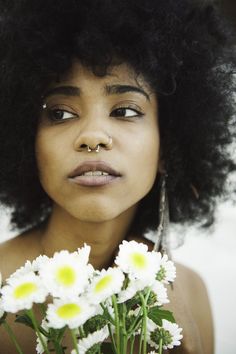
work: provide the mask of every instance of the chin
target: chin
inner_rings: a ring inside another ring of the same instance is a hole
[[[103,222],[111,220],[117,217],[122,211],[108,203],[108,201],[99,202],[99,201],[95,199],[91,204],[91,202],[87,203],[81,203],[81,201],[67,208],[67,212],[77,219],[82,221],[85,222]]]
[[[79,220],[85,222],[97,223],[110,221],[116,218],[119,214],[117,213],[112,213],[112,212],[108,210],[94,209],[83,209],[85,210],[79,212],[75,215],[74,213],[74,216]]]

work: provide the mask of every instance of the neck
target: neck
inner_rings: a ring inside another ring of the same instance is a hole
[[[89,261],[96,269],[106,268],[111,265],[119,245],[128,235],[127,234],[135,213],[137,207],[132,207],[114,219],[108,221],[98,222],[86,222],[79,220],[67,213],[58,206],[54,206],[52,212],[50,219],[42,231],[42,235],[40,239],[42,252],[49,256],[53,256],[54,252],[66,249],[71,252],[75,251],[86,243],[91,246],[90,258]]]

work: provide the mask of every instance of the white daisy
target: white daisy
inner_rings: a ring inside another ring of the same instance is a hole
[[[118,295],[118,303],[122,303],[125,302],[133,297],[138,291],[142,291],[145,287],[150,286],[153,284],[154,280],[149,278],[143,279],[133,279],[131,278],[128,285],[126,289],[120,291]]]
[[[181,335],[182,329],[176,323],[172,323],[166,320],[163,320],[162,326],[165,331],[169,332],[169,333],[172,338],[172,341],[173,342],[164,344],[163,347],[165,349],[171,349],[175,346],[179,346],[181,343],[180,341],[183,337],[182,333]]]
[[[91,247],[86,244],[83,244],[85,245],[81,248],[77,248],[79,249],[77,250],[81,263],[86,264],[88,264],[90,251],[91,251]]]
[[[162,320],[162,327],[158,327],[158,325],[156,330],[149,332],[148,330],[147,340],[148,344],[156,349],[160,348],[159,347],[159,341],[162,337],[163,349],[171,349],[175,346],[179,346],[181,343],[180,341],[183,337],[181,333],[183,329],[179,327],[176,323],[172,323],[166,320]]]
[[[147,354],[159,354],[157,352],[153,351],[152,351]]]
[[[44,263],[45,265],[46,263],[49,259],[50,258],[45,255],[39,255],[36,259],[32,261],[32,267],[34,272],[38,272],[41,267],[43,267]]]
[[[154,279],[160,267],[158,260],[157,262],[158,257],[158,253],[154,252],[148,252],[148,248],[147,245],[133,241],[128,242],[125,239],[119,247],[119,252],[115,260],[115,262],[123,272],[129,274],[129,277],[137,279]],[[159,256],[161,260],[161,255],[159,255]]]
[[[109,337],[109,332],[107,326],[106,326],[101,329],[92,333],[90,333],[87,337],[82,339],[78,341],[78,349],[80,354],[84,354],[91,348],[96,344],[101,343],[107,338]],[[76,350],[72,350],[71,354],[76,354]]]
[[[81,257],[78,252],[70,253],[64,250],[63,251],[55,253],[53,257],[42,263],[39,268],[39,273],[46,287],[52,296],[57,297],[64,297],[72,295],[72,296],[81,294],[84,290],[88,283],[88,280],[91,275],[93,271],[93,267],[84,262],[84,255]]]
[[[114,294],[116,294],[121,290],[123,283],[125,277],[121,270],[117,268],[110,268],[107,270],[102,270],[99,275],[95,275],[88,289],[88,299],[89,299],[91,303],[98,304],[104,301],[109,297]]]
[[[6,285],[1,289],[2,297],[2,305],[3,309],[7,312],[15,313],[20,310],[32,308],[33,303],[43,303],[47,297],[48,293],[41,281],[39,277],[32,272],[16,277],[9,278]]]
[[[34,271],[32,265],[32,263],[28,260],[27,260],[24,265],[19,268],[13,273],[10,276],[6,281],[6,283],[9,283],[9,280],[12,279],[16,278],[16,279],[22,276],[23,275],[27,275],[25,274],[32,273]]]
[[[48,326],[55,329],[62,328],[67,325],[70,329],[74,329],[82,325],[91,317],[95,314],[96,308],[90,304],[87,300],[82,298],[74,297],[75,298],[63,299],[55,299],[53,304],[49,304],[46,314],[48,322]]]
[[[155,281],[152,285],[151,288],[154,293],[156,297],[156,301],[155,305],[160,306],[161,306],[166,303],[170,303],[169,302],[167,295],[167,290],[164,285],[160,282],[159,281]]]
[[[4,311],[2,305],[2,300],[0,297],[0,319],[3,317],[4,313]]]
[[[161,260],[160,264],[160,268],[157,275],[157,280],[158,280],[166,284],[170,282],[173,282],[176,276],[176,268],[173,262],[169,260],[168,261],[168,256],[165,254],[164,254]]]
[[[44,352],[45,352],[41,342],[39,338],[37,337],[36,341],[37,345],[36,346],[36,350],[37,354],[44,354]],[[44,319],[43,318],[41,325],[41,326],[44,330],[48,331],[49,328],[48,325],[47,321]],[[47,337],[42,334],[41,335],[43,340],[45,344],[47,343],[48,339]]]

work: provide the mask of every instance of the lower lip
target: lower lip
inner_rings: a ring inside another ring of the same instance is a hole
[[[69,178],[70,181],[76,184],[83,186],[88,186],[92,187],[101,186],[107,185],[120,179],[120,176],[116,176],[109,175],[105,176],[77,176],[73,178]]]

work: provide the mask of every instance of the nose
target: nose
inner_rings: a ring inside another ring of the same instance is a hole
[[[112,148],[112,139],[110,135],[100,126],[94,122],[92,123],[86,124],[79,132],[79,133],[76,138],[74,143],[74,147],[76,151],[85,151],[89,152],[94,151],[98,152],[100,148],[106,149],[107,150],[111,150]]]

